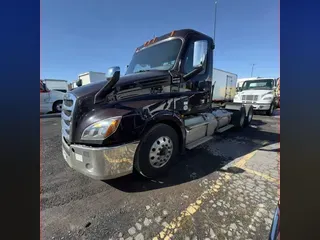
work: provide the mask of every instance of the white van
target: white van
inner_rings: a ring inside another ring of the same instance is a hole
[[[46,113],[53,112],[57,113],[61,112],[62,108],[63,98],[65,93],[64,93],[60,91],[53,90],[49,90],[46,86],[47,85],[40,80],[40,113]]]

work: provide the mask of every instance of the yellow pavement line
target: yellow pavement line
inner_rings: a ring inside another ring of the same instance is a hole
[[[240,159],[242,160],[239,160],[236,164],[235,162],[234,166],[239,168],[243,168],[248,160],[252,158],[259,150],[258,148],[258,150],[254,150],[254,151],[247,154]],[[262,144],[262,146],[266,146],[269,142],[267,141],[263,141]]]
[[[249,173],[262,177],[267,180],[271,182],[279,182],[279,180],[272,177],[266,174],[262,173],[246,168],[241,168],[244,170]]]
[[[252,152],[248,154],[247,154],[241,158],[238,162],[234,164],[234,166],[239,168],[243,168],[247,161],[250,159],[256,154],[257,150],[256,150]]]
[[[222,183],[223,184],[220,177],[219,178],[209,189],[204,191],[196,200],[195,202],[190,204],[185,210],[180,213],[179,217],[175,218],[158,234],[152,239],[155,240],[160,240],[158,239],[170,240],[173,236],[173,234],[177,232],[179,228],[181,228],[200,208],[202,204],[203,206],[204,200],[206,200],[211,195],[213,195],[218,192],[221,187]],[[221,174],[221,176],[224,176],[224,180],[227,181],[231,179],[230,175],[232,175],[229,173]]]
[[[221,176],[209,189],[205,191],[200,195],[195,202],[190,204],[187,208],[180,213],[179,217],[175,218],[160,232],[154,237],[153,236],[152,240],[160,240],[158,239],[170,240],[173,236],[188,220],[194,214],[198,211],[203,204],[203,200],[205,200],[211,195],[213,195],[218,192],[222,184],[221,180],[220,182]],[[241,168],[243,168],[247,161],[255,155],[258,150],[255,150],[241,158],[234,166]],[[259,173],[249,169],[243,169],[249,172],[254,173],[268,179],[276,180],[266,175],[261,173]],[[232,178],[229,176],[233,174],[229,173],[224,173],[226,174],[221,174],[226,182]],[[269,142],[265,141],[262,145],[266,145]]]

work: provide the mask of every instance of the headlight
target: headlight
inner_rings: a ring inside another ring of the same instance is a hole
[[[81,138],[81,140],[103,140],[112,135],[117,129],[120,123],[121,119],[121,117],[113,117],[111,118],[105,119],[95,123],[86,128],[83,132]]]
[[[272,100],[272,97],[264,97],[263,100]]]

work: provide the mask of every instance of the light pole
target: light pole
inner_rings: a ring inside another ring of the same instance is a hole
[[[214,24],[214,36],[213,41],[214,39],[214,45],[215,43],[216,31],[216,27],[217,13],[217,5],[218,1],[215,1],[215,9]]]
[[[215,8],[214,19],[214,30],[213,28],[214,32],[213,41],[214,45],[216,45],[215,39],[216,35],[216,28],[217,12],[217,6],[218,0],[215,0],[215,5],[214,3]],[[213,83],[211,89],[210,97],[211,99],[212,100],[214,88],[216,81],[215,82],[214,80],[215,76],[214,75],[214,71],[212,71],[212,81],[214,81]],[[212,63],[214,67],[215,57],[215,51],[213,51],[213,58]]]
[[[255,64],[252,64],[251,77],[253,76],[253,72]]]

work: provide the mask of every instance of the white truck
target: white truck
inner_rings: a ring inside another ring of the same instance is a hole
[[[63,100],[65,93],[64,93],[60,91],[52,90],[48,89],[45,83],[41,80],[40,81],[40,114],[52,112],[59,113],[60,111],[61,113]]]
[[[94,83],[102,81],[106,81],[106,73],[101,72],[97,72],[89,71],[90,72],[83,73],[78,75],[78,80],[74,87],[78,86],[77,87],[86,85],[92,83]]]
[[[46,86],[49,90],[54,90],[66,93],[68,90],[68,84],[67,80],[50,79],[44,79],[43,82],[44,84],[45,82]]]
[[[217,103],[232,102],[236,92],[237,74],[214,68],[213,71],[213,76],[212,85],[214,85],[214,90],[212,96],[212,102]]]
[[[253,109],[256,111],[264,111],[270,116],[273,114],[274,110],[279,104],[279,99],[276,93],[277,81],[273,78],[249,78],[245,79],[239,79],[237,85],[237,93],[234,98],[233,102],[253,105]]]

